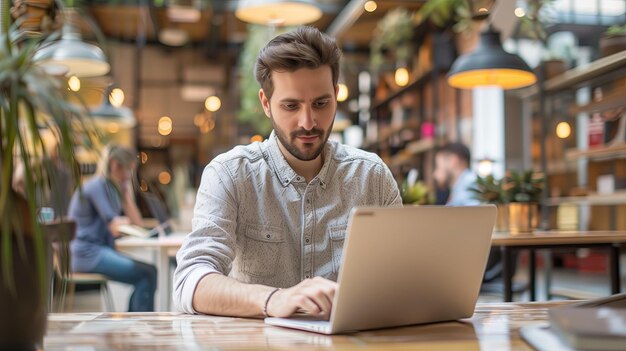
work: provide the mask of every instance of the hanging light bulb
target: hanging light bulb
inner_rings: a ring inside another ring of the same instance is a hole
[[[158,130],[159,134],[165,136],[169,135],[172,131],[172,120],[169,116],[164,116],[159,119],[158,124]]]
[[[125,95],[122,89],[118,88],[114,88],[109,95],[109,101],[113,106],[118,108],[122,106],[125,99]]]
[[[477,169],[477,172],[480,177],[485,177],[492,174],[493,172],[494,161],[490,159],[486,158],[484,158],[479,161]]]
[[[77,92],[80,90],[81,86],[81,82],[79,78],[75,76],[71,76],[68,80],[68,86],[71,91]]]
[[[564,139],[568,138],[571,134],[571,127],[568,122],[563,121],[563,122],[558,123],[556,129],[556,134],[558,138],[563,139]]]
[[[214,112],[218,111],[221,107],[221,101],[219,97],[215,96],[209,96],[205,101],[205,107],[208,111],[213,112]]]
[[[348,87],[344,84],[343,83],[339,83],[338,86],[337,101],[342,102],[348,99],[349,93]]]
[[[370,13],[375,11],[377,9],[377,5],[376,1],[370,0],[364,4],[364,7],[365,11],[370,12]]]
[[[405,67],[400,67],[396,69],[394,77],[395,81],[397,85],[402,87],[407,85],[409,83],[409,79],[410,77],[408,69]]]

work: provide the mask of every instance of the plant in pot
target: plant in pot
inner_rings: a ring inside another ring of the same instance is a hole
[[[507,171],[501,182],[501,186],[504,202],[508,204],[508,221],[509,231],[513,234],[532,232],[537,226],[538,222],[539,204],[542,192],[543,192],[544,176],[542,172],[528,171],[521,172],[511,171]]]
[[[499,232],[508,231],[508,205],[505,201],[505,195],[502,189],[501,180],[496,179],[493,175],[488,175],[484,177],[477,177],[475,185],[469,189],[475,194],[475,198],[482,203],[496,205],[498,209],[495,230]]]
[[[61,164],[68,168],[73,180],[78,180],[79,170],[75,160],[75,145],[89,145],[93,131],[84,118],[88,116],[87,108],[68,103],[68,91],[65,77],[49,75],[33,58],[37,50],[55,40],[56,35],[27,36],[18,28],[17,23],[10,25],[8,1],[1,1],[0,17],[0,175],[0,306],[0,344],[3,348],[15,350],[33,350],[42,342],[47,319],[48,295],[50,267],[50,244],[44,227],[38,220],[38,207],[50,192],[59,173],[55,165]],[[49,161],[52,157],[50,149],[54,150],[55,163]]]
[[[435,202],[430,191],[427,185],[423,182],[417,180],[418,176],[417,170],[413,169],[408,174],[406,178],[402,183],[401,188],[401,195],[403,204],[410,205],[425,205],[430,204]]]
[[[600,40],[600,50],[602,57],[607,56],[626,50],[626,24],[622,25],[614,25],[609,27]]]

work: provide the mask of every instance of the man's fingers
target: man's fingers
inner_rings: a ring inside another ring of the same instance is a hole
[[[320,314],[322,310],[321,310],[320,306],[316,303],[311,298],[304,295],[303,295],[299,297],[297,302],[298,306],[306,311],[310,314],[316,315]]]

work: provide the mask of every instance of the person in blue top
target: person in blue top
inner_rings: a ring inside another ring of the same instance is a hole
[[[450,143],[443,146],[436,151],[435,158],[435,170],[433,175],[438,187],[443,188],[450,188],[450,193],[445,205],[452,206],[471,206],[480,204],[474,193],[469,189],[475,187],[476,175],[470,168],[470,151],[466,146],[460,143]]]
[[[71,243],[71,271],[103,274],[112,280],[134,285],[134,290],[129,301],[128,312],[154,311],[154,295],[156,287],[156,271],[155,267],[123,255],[116,250],[114,240],[121,235],[118,229],[121,224],[142,225],[142,218],[135,201],[132,182],[137,160],[136,153],[130,149],[110,144],[105,150],[99,169],[99,174],[90,179],[82,185],[82,192],[75,191],[70,202],[68,216],[76,222],[76,237]]]
[[[470,190],[476,186],[477,175],[470,169],[471,155],[469,148],[461,143],[449,143],[438,149],[435,154],[435,169],[433,177],[439,188],[448,188],[450,193],[446,203],[447,206],[471,206],[480,205],[480,201],[476,198],[475,193]],[[492,249],[490,253],[485,273],[483,278],[483,282],[491,282],[501,277],[502,271],[501,255],[499,249]]]

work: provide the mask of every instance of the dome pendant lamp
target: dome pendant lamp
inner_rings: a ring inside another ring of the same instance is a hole
[[[322,17],[322,12],[315,2],[310,0],[240,0],[236,9],[235,16],[242,21],[255,24],[274,26],[291,26],[302,25],[317,21]]]
[[[453,64],[448,75],[448,84],[454,88],[469,89],[487,86],[496,86],[506,90],[525,87],[534,84],[537,79],[535,75],[524,61],[518,56],[504,51],[501,45],[500,38],[500,32],[496,31],[491,24],[487,29],[481,33],[479,42],[476,48],[471,52],[457,58]]]

